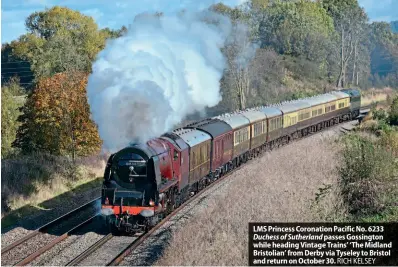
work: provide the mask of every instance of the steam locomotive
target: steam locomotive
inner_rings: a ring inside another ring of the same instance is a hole
[[[105,169],[101,203],[102,207],[101,212],[112,232],[134,233],[147,231],[190,197],[223,175],[265,151],[345,121],[356,119],[360,115],[361,96],[359,91],[355,89],[345,89],[294,101],[286,102],[270,106],[264,106],[205,119],[167,133],[144,144],[134,144],[125,148],[110,156]]]

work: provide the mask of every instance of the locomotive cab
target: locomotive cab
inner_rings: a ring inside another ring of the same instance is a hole
[[[135,145],[125,148],[109,157],[105,171],[101,202],[102,208],[101,213],[106,217],[106,221],[113,230],[117,229],[126,232],[137,232],[137,230],[144,229],[149,225],[154,223],[154,216],[159,203],[159,193],[157,189],[160,182],[160,173],[158,159],[150,149],[150,147]]]

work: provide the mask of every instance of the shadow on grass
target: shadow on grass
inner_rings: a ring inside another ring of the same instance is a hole
[[[1,228],[2,234],[6,233],[17,227],[21,227],[30,230],[34,230],[45,224],[90,201],[91,201],[100,196],[101,192],[100,190],[102,181],[102,177],[97,177],[96,179],[76,187],[70,191],[64,193],[43,202],[35,206],[31,205],[27,205],[15,210],[8,212],[1,220]],[[98,211],[100,208],[100,204],[98,201]]]

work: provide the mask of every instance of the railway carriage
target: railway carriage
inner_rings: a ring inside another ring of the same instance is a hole
[[[210,176],[216,178],[218,178],[222,174],[228,171],[228,163],[232,160],[233,138],[233,134],[232,127],[224,121],[216,119],[206,119],[199,122],[193,123],[187,126],[187,128],[191,128],[198,129],[207,133],[212,137],[211,142],[211,156],[210,167],[211,171]]]
[[[200,130],[187,128],[183,128],[172,131],[187,143],[189,147],[189,177],[188,181],[190,186],[199,186],[199,183],[203,177],[206,177],[210,172],[210,155],[211,141],[212,139],[210,135]]]
[[[243,111],[241,114],[249,120],[250,124],[250,149],[252,153],[253,154],[249,156],[253,156],[254,154],[258,154],[260,151],[260,146],[266,143],[267,123],[265,114],[257,110],[249,110],[247,111]]]
[[[310,104],[305,101],[293,101],[289,102],[282,103],[280,106],[276,107],[281,110],[283,114],[283,131],[282,133],[284,137],[284,142],[289,141],[290,137],[298,133],[308,125],[308,121],[307,120],[311,118],[311,114],[310,109],[311,108]]]
[[[276,140],[282,136],[283,122],[283,113],[278,109],[274,107],[262,107],[258,109],[260,111],[265,114],[265,115],[267,119],[267,135],[266,142],[272,145],[275,141]]]
[[[233,114],[226,114],[217,118],[225,122],[230,125],[233,130],[233,148],[232,153],[233,163],[233,167],[239,166],[241,162],[247,161],[248,157],[248,152],[250,149],[250,121],[244,116],[240,114],[237,113]]]
[[[330,94],[323,94],[325,95],[316,96],[306,99],[306,100],[311,106],[311,118],[309,130],[311,132],[315,132],[320,130],[324,128],[327,120],[331,119],[334,115],[330,113],[331,108],[331,104],[335,102],[336,101],[336,97],[334,95]]]

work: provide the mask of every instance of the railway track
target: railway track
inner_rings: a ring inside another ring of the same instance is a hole
[[[110,233],[108,234],[96,242],[86,250],[68,263],[67,262],[66,266],[76,266],[85,259],[92,254],[97,250],[115,236]]]
[[[82,227],[90,223],[99,214],[98,206],[98,202],[101,198],[97,198],[92,200],[46,224],[40,227],[29,234],[7,246],[3,248],[1,253],[2,259],[2,265],[10,265],[23,266],[28,264],[36,258],[75,232]],[[38,242],[40,246],[36,246]]]

